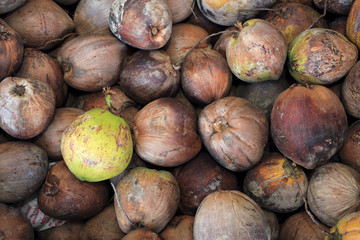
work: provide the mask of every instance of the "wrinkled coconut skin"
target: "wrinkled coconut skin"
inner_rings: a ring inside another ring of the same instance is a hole
[[[219,239],[226,240],[242,239],[243,240],[270,240],[271,236],[271,231],[262,209],[249,197],[240,191],[234,190],[228,190],[224,191],[220,190],[210,194],[201,203],[195,216],[194,225],[194,240],[201,240],[205,239],[210,240],[215,240]]]
[[[224,167],[232,171],[246,171],[261,160],[268,137],[268,121],[264,113],[255,105],[246,99],[237,97],[229,96],[215,101],[204,108],[200,114],[198,124],[201,138],[204,145],[212,156]]]

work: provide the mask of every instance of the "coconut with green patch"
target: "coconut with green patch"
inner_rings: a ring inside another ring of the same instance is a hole
[[[345,36],[334,30],[323,28],[313,28],[305,30],[294,39],[289,47],[288,54],[288,68],[291,75],[297,82],[305,82],[311,84],[328,85],[336,82],[346,75],[355,64],[357,62],[358,54],[358,50],[355,45],[350,42]]]
[[[233,74],[242,81],[249,82],[260,82],[270,80],[278,80],[282,74],[287,55],[287,45],[283,33],[272,24],[262,19],[252,19],[245,22],[243,25],[237,23],[238,32],[233,34],[226,48],[226,56],[227,62]]]

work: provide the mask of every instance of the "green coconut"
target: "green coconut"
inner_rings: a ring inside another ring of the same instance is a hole
[[[61,150],[63,158],[70,171],[79,179],[84,181],[95,182],[106,180],[118,175],[124,171],[129,164],[133,153],[133,143],[129,125],[124,119],[106,110],[99,108],[94,108],[77,117],[64,131],[61,140]]]

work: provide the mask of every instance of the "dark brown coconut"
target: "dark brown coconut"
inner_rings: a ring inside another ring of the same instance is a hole
[[[57,46],[66,35],[72,33],[74,29],[74,22],[67,12],[55,2],[51,0],[28,0],[25,4],[8,14],[4,19],[11,27],[21,35],[24,41],[24,46],[27,47],[36,48],[40,50],[47,50]]]
[[[115,84],[118,80],[122,64],[122,63],[127,56],[127,46],[112,35],[102,35],[90,34],[88,35],[81,35],[71,40],[61,47],[57,55],[57,59],[64,73],[64,81],[72,87],[82,91],[98,91]]]
[[[224,168],[218,163],[212,157],[207,151],[201,151],[194,159],[180,166],[174,170],[174,175],[179,185],[181,194],[179,209],[183,214],[191,215],[195,215],[197,209],[203,199],[209,194],[218,190],[236,190],[238,181],[236,175],[232,172]]]
[[[38,201],[39,209],[47,215],[57,219],[74,221],[87,219],[96,215],[106,206],[110,198],[110,188],[106,181],[96,182],[91,182],[81,181],[74,176],[67,167],[64,161],[58,161],[49,169],[46,180],[38,194]]]
[[[357,120],[348,128],[344,142],[344,143],[339,152],[341,162],[352,167],[358,171],[360,172],[360,120]]]
[[[85,112],[85,111],[77,108],[63,107],[60,108],[56,108],[54,115],[54,117],[45,130],[35,139],[34,143],[38,145],[43,148],[46,152],[50,160],[55,161],[61,160],[62,156],[61,152],[60,145],[62,134],[66,127],[79,116]]]
[[[65,86],[64,80],[63,73],[58,62],[47,54],[42,51],[29,48],[24,48],[24,56],[20,67],[15,75],[16,77],[37,79],[45,82],[49,84],[53,90],[55,94],[56,98],[56,107],[62,106],[64,102],[66,97]]]
[[[308,205],[311,211],[321,222],[330,227],[335,225],[341,218],[350,213],[360,210],[360,173],[349,166],[341,163],[334,162],[332,163],[328,163],[316,169],[310,179],[307,194]]]
[[[199,131],[203,144],[216,161],[217,161],[224,167],[232,171],[245,171],[252,167],[259,162],[263,154],[268,137],[268,121],[264,113],[255,105],[249,101],[243,98],[229,96],[217,100],[203,108],[200,114],[198,122]]]
[[[23,40],[20,34],[11,28],[4,20],[0,18],[0,50],[1,48],[0,57],[0,63],[1,61],[0,70],[0,80],[11,75],[17,71],[22,61],[24,48],[23,45]]]
[[[188,106],[176,98],[160,98],[151,102],[145,106],[135,115],[134,122],[134,135],[135,149],[137,153],[143,160],[159,166],[173,167],[178,166],[192,159],[200,150],[202,146],[201,140],[196,130],[196,116],[193,110]]]
[[[119,39],[130,46],[141,49],[152,50],[162,48],[169,40],[172,34],[172,18],[169,6],[166,0],[115,0],[112,4],[109,17],[109,26],[112,33]]]
[[[220,98],[227,96],[232,85],[232,74],[228,66],[225,58],[218,52],[210,48],[196,48],[187,54],[183,61],[181,71],[181,86],[185,95],[193,102],[202,105],[206,105]]]
[[[274,212],[283,213],[292,212],[300,208],[304,203],[303,199],[305,198],[308,185],[308,179],[304,171],[298,166],[292,168],[290,161],[287,161],[282,155],[277,152],[272,153],[266,153],[258,164],[246,172],[243,185],[245,193],[253,199],[263,208]]]
[[[160,233],[174,216],[178,206],[180,198],[180,190],[175,178],[170,172],[163,170],[158,170],[142,167],[138,167],[130,170],[117,184],[114,204],[118,223],[121,229],[125,234],[137,228],[145,227],[156,233]]]
[[[194,225],[194,240],[198,240],[205,239],[209,240],[222,239],[240,239],[244,240],[263,239],[270,239],[271,235],[271,231],[262,209],[249,197],[240,191],[232,190],[224,191],[220,190],[208,195],[201,203],[195,216]]]
[[[1,239],[6,240],[16,239],[27,240],[34,240],[34,229],[29,221],[19,210],[12,206],[0,202],[0,235]]]
[[[280,94],[274,103],[271,115],[271,135],[274,142],[279,151],[288,158],[297,164],[307,169],[312,169],[321,164],[326,162],[339,150],[343,143],[347,128],[347,117],[343,106],[338,97],[329,88],[319,85],[301,85],[295,84]]]
[[[54,92],[49,84],[40,80],[27,78],[7,77],[0,84],[0,127],[11,136],[21,139],[30,139],[40,134],[48,125],[52,119],[54,114],[56,101],[55,93]]]
[[[33,143],[16,141],[11,141],[0,144],[0,202],[9,203],[14,203],[25,199],[38,190],[44,182],[48,169],[48,159],[45,151],[41,148]]]
[[[180,88],[180,74],[179,70],[174,69],[169,56],[164,50],[154,50],[150,51],[140,50],[132,54],[125,63],[120,74],[119,83],[120,89],[129,97],[138,103],[144,105],[158,98],[165,97],[174,97]]]

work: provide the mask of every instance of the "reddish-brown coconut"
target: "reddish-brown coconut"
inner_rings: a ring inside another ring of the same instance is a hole
[[[88,182],[77,179],[69,170],[64,161],[58,161],[49,169],[46,180],[38,194],[38,201],[39,209],[47,215],[57,219],[70,220],[83,220],[94,216],[101,212],[108,202],[110,198],[110,188],[106,181],[98,182]]]
[[[294,84],[279,95],[274,104],[271,116],[271,133],[273,141],[280,152],[297,164],[308,169],[312,169],[321,164],[329,160],[340,148],[344,140],[347,128],[347,117],[343,105],[333,91],[326,87],[319,85],[306,85]]]
[[[174,97],[180,88],[180,74],[179,70],[174,69],[169,56],[164,50],[154,50],[150,51],[140,50],[131,55],[124,64],[123,68],[120,74],[119,85],[121,90],[129,97],[138,103],[144,105],[156,99],[163,97]]]
[[[181,73],[181,86],[185,95],[192,101],[201,105],[206,105],[220,98],[227,96],[232,85],[232,74],[228,66],[225,58],[218,52],[210,48],[195,48],[186,55],[182,64]]]
[[[200,150],[202,146],[201,140],[196,131],[196,116],[193,110],[189,106],[177,99],[168,97],[154,100],[145,106],[135,115],[134,122],[134,133],[135,149],[137,153],[143,160],[159,166],[173,167],[178,166],[192,159]]]
[[[174,170],[174,175],[177,180],[180,187],[181,195],[179,210],[184,214],[195,215],[197,209],[203,199],[209,194],[218,190],[236,190],[238,182],[236,175],[232,172],[224,168],[218,163],[212,157],[207,151],[201,151],[194,159],[180,166]]]

